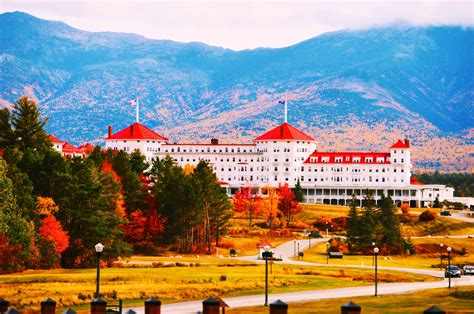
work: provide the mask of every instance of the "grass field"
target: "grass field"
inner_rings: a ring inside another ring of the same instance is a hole
[[[449,313],[474,313],[474,287],[460,287],[453,289],[446,289],[448,288],[420,291],[408,294],[396,295],[387,295],[376,297],[341,298],[336,300],[327,300],[299,303],[290,303],[288,313],[296,313],[301,314],[318,313],[337,314],[341,313],[341,305],[351,301],[361,306],[362,313],[372,313],[377,314],[382,313],[417,314],[421,313],[433,305],[435,305]],[[226,313],[234,314],[253,313],[268,313],[268,308],[263,306],[256,307],[247,307],[232,309],[228,309]]]
[[[438,265],[440,262],[440,258],[439,253],[432,253],[434,254],[405,256],[391,256],[390,258],[383,256],[378,256],[378,266],[395,267],[422,268],[429,269],[433,265]],[[452,263],[459,264],[474,264],[474,241],[471,239],[451,239],[453,238],[437,239],[424,238],[422,239],[413,239],[414,244],[434,244],[438,245],[442,242],[445,246],[446,249],[449,245],[453,248],[458,249],[465,247],[467,251],[472,253],[462,256],[457,256],[452,258]],[[371,266],[373,262],[373,259],[372,255],[344,255],[343,259],[329,259],[329,264],[334,265],[352,265]],[[326,264],[328,260],[326,254],[326,243],[321,243],[304,252],[304,261]]]
[[[192,267],[181,265],[183,267],[137,268],[107,268],[101,270],[101,292],[106,300],[112,301],[117,298],[133,301],[124,303],[129,306],[138,304],[142,304],[143,300],[153,296],[160,298],[164,302],[198,299],[204,299],[210,296],[231,296],[261,293],[264,286],[264,265],[238,263],[230,264],[204,264]],[[95,269],[81,269],[69,270],[59,269],[57,270],[31,270],[20,273],[0,276],[0,295],[23,313],[37,313],[40,302],[48,297],[58,302],[58,307],[71,307],[90,303],[95,289]],[[373,279],[373,271],[369,269],[348,269],[342,271],[338,268],[325,268],[303,267],[275,264],[270,279],[270,293],[277,293],[313,289],[326,289],[370,284]],[[379,280],[384,282],[435,280],[433,277],[393,272],[381,272]]]

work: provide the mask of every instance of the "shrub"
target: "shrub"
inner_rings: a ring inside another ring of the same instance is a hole
[[[428,221],[432,221],[436,220],[437,214],[433,212],[430,212],[429,210],[425,210],[427,211],[422,212],[419,217],[419,221],[425,222]]]
[[[219,281],[226,281],[227,280],[227,276],[226,275],[222,275],[219,277]]]
[[[402,213],[407,214],[408,214],[410,210],[410,206],[409,203],[403,203],[400,207],[400,208],[402,212]]]

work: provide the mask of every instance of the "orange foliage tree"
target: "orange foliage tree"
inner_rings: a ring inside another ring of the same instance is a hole
[[[263,200],[261,208],[262,208],[262,215],[268,222],[269,227],[271,232],[275,220],[278,216],[279,212],[278,207],[278,194],[276,189],[268,185],[268,186],[263,187],[263,194],[267,196]]]
[[[279,197],[278,204],[278,208],[284,217],[286,221],[287,225],[290,225],[291,220],[294,216],[302,211],[301,206],[299,206],[299,202],[295,200],[295,195],[286,183],[285,185],[279,187],[279,192],[278,190]]]
[[[56,253],[60,254],[69,247],[69,236],[67,231],[64,231],[59,221],[57,221],[55,217],[50,215],[42,219],[40,229],[39,227],[40,234],[43,238],[52,242],[54,246]]]

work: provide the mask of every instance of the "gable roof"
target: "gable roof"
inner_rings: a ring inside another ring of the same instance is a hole
[[[292,126],[288,123],[285,122],[253,140],[255,141],[276,140],[294,140],[311,141],[315,141],[315,140],[301,131]]]
[[[130,139],[130,140],[134,139],[138,140],[145,139],[149,140],[168,141],[168,138],[163,137],[157,133],[143,125],[137,122],[116,133],[106,138],[106,140],[119,139]]]
[[[66,142],[60,140],[53,135],[51,134],[49,134],[49,136],[51,143],[59,143],[61,144]]]
[[[408,140],[404,140],[406,141],[404,142],[400,140],[398,140],[395,144],[390,147],[391,148],[399,148],[403,149],[410,148]]]

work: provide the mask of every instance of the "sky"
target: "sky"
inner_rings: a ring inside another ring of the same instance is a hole
[[[0,0],[0,12],[23,11],[40,18],[63,21],[76,28],[88,31],[106,31],[136,33],[152,39],[167,39],[184,42],[196,41],[236,50],[249,49],[260,47],[285,47],[326,32],[344,29],[360,29],[397,23],[406,23],[416,25],[451,25],[474,26],[474,1],[398,0],[344,0],[305,0],[274,0],[270,1],[262,0],[212,0],[137,0],[133,1],[113,0]]]

